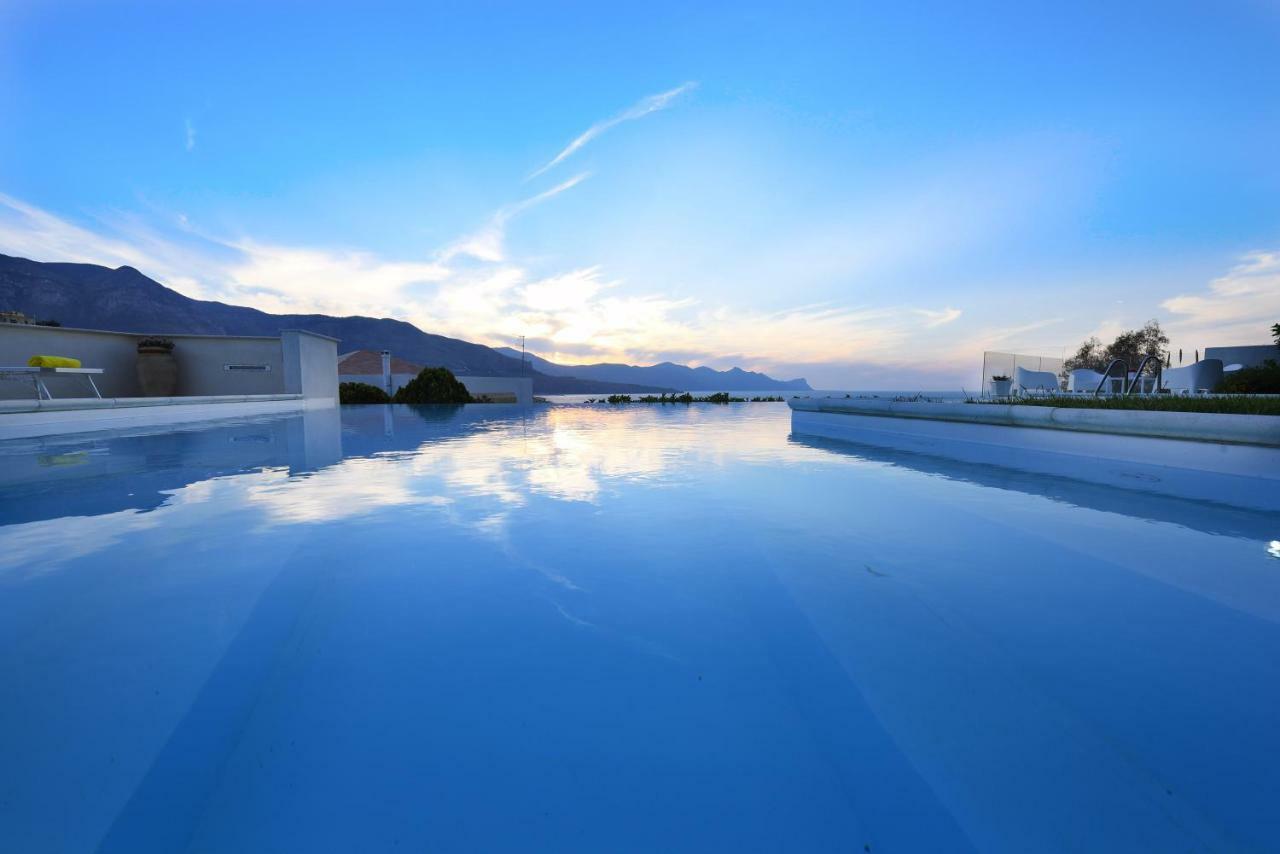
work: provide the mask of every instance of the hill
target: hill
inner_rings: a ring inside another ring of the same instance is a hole
[[[706,367],[692,368],[688,366],[667,362],[646,366],[640,366],[612,363],[561,365],[528,353],[527,358],[536,370],[550,376],[571,376],[604,382],[627,382],[676,388],[682,391],[765,390],[812,390],[805,379],[778,380],[761,373],[735,368],[719,371]],[[500,353],[519,359],[521,353],[513,348],[500,347],[495,349]]]
[[[530,355],[528,367],[520,364],[520,352],[511,348],[494,348],[426,332],[405,321],[361,316],[337,317],[319,314],[272,314],[252,308],[189,298],[126,265],[115,269],[91,264],[41,262],[0,254],[0,310],[17,310],[32,318],[57,320],[63,326],[140,333],[275,336],[283,329],[302,329],[340,339],[340,351],[389,349],[397,357],[419,364],[446,367],[459,375],[498,376],[531,375],[535,394],[646,393],[668,391],[773,390],[809,390],[804,379],[780,381],[762,374],[740,370],[716,371],[707,367],[694,368],[669,362],[648,366],[613,364],[561,365]]]
[[[544,374],[521,366],[518,360],[482,345],[422,331],[406,321],[360,316],[338,317],[316,314],[272,314],[251,308],[189,298],[127,266],[114,268],[88,264],[39,262],[0,254],[0,310],[17,310],[32,318],[57,320],[63,326],[128,332],[276,336],[283,329],[303,329],[340,339],[341,350],[388,349],[396,356],[421,364],[443,366],[460,375],[517,376],[528,370],[536,394],[592,393],[636,393],[668,391],[672,388]]]

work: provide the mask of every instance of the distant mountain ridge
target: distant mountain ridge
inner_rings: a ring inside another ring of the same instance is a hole
[[[127,266],[114,269],[93,264],[42,262],[0,254],[0,311],[17,310],[34,319],[56,320],[64,326],[127,332],[150,333],[277,336],[282,329],[301,329],[341,339],[341,351],[390,349],[394,355],[419,364],[444,366],[459,375],[502,376],[531,376],[535,394],[639,393],[695,389],[680,383],[667,384],[641,380],[610,380],[600,375],[574,376],[555,365],[555,372],[542,371],[536,363],[522,365],[516,356],[482,345],[425,332],[405,321],[362,316],[336,317],[319,314],[272,314],[251,308],[189,298]]]
[[[777,380],[762,373],[746,371],[736,367],[722,371],[704,367],[692,368],[688,366],[667,362],[646,366],[640,366],[612,363],[561,365],[532,354],[526,354],[526,358],[537,371],[550,376],[571,376],[605,382],[625,382],[670,387],[685,391],[714,391],[735,390],[749,391],[795,390],[804,391],[812,390],[805,379]],[[508,347],[496,347],[497,352],[519,359],[521,351]]]

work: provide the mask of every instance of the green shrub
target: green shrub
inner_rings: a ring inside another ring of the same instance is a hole
[[[385,404],[391,402],[391,398],[383,389],[367,383],[357,382],[344,382],[339,384],[339,399],[341,404]]]
[[[1267,359],[1262,365],[1244,368],[1226,375],[1217,390],[1221,392],[1233,394],[1280,394],[1280,365],[1274,360]]]
[[[443,367],[429,367],[423,369],[416,377],[396,392],[393,402],[403,404],[463,404],[473,402],[473,398],[462,383],[458,381],[451,371]]]

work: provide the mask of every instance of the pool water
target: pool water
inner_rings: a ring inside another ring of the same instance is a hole
[[[347,408],[285,418],[0,443],[0,852],[653,851],[1259,851],[1280,849],[1280,561],[1270,553],[1280,525],[1275,513],[1124,490],[950,459],[793,436],[785,404],[727,406]]]

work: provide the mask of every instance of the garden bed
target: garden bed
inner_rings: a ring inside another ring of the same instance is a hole
[[[1165,412],[1180,412],[1280,416],[1280,396],[1219,395],[1203,396],[1118,396],[1097,398],[1067,395],[981,399],[971,398],[967,403],[1049,407],[1056,408]]]

